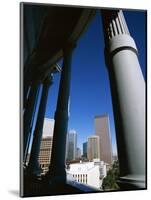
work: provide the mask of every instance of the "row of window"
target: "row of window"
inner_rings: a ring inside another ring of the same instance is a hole
[[[48,152],[40,152],[39,156],[45,156],[49,157],[51,154]]]
[[[49,164],[41,164],[40,167],[43,168],[48,168],[49,166]]]
[[[46,147],[41,148],[40,151],[47,151],[51,152],[52,151],[52,147],[44,146]]]
[[[42,163],[49,163],[51,161],[47,159],[40,159],[39,162]]]
[[[79,177],[77,178],[82,177],[87,177],[87,174],[73,174],[73,177]]]
[[[87,185],[87,174],[73,174],[73,178],[77,179],[75,180],[81,183],[86,183]]]
[[[50,159],[51,155],[42,154],[44,155],[40,155],[39,158],[40,159],[41,159],[45,158]]]
[[[46,148],[51,149],[52,148],[52,144],[45,144],[41,145],[40,149],[42,149]]]

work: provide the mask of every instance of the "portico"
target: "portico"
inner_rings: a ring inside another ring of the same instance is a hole
[[[72,62],[74,49],[78,46],[78,41],[81,35],[86,29],[95,15],[96,9],[59,7],[55,6],[31,7],[25,4],[22,8],[25,14],[24,19],[28,25],[28,14],[31,13],[35,17],[30,20],[35,34],[28,33],[24,34],[25,40],[24,49],[33,39],[36,43],[31,45],[31,50],[28,49],[24,56],[24,63],[26,63],[26,71],[32,72],[32,75],[28,77],[28,73],[24,74],[24,99],[23,106],[24,110],[22,118],[24,122],[23,129],[23,142],[22,157],[21,161],[23,166],[26,158],[31,138],[31,131],[35,114],[35,108],[38,108],[38,111],[31,149],[30,159],[28,165],[22,173],[23,176],[32,177],[36,180],[37,188],[28,187],[25,182],[26,192],[27,197],[34,190],[36,195],[40,194],[44,195],[49,193],[48,189],[62,184],[64,188],[67,184],[65,165],[66,133],[67,134],[69,114],[69,102]],[[129,32],[122,10],[101,10],[101,16],[103,24],[103,28],[105,44],[105,58],[109,76],[112,96],[112,100],[116,130],[116,135],[120,168],[120,176],[118,183],[122,189],[137,189],[146,187],[145,144],[145,84],[138,59],[137,55],[138,51],[134,40]],[[40,177],[40,169],[38,159],[44,119],[48,94],[53,82],[53,77],[57,71],[61,74],[57,103],[54,119],[55,119],[52,153],[49,170],[45,177]],[[40,99],[40,104],[38,105],[37,101],[40,85],[42,88],[42,93]],[[59,67],[57,63],[62,57],[63,61],[63,67]],[[86,187],[85,190],[73,189],[74,192],[86,193]],[[92,189],[91,192],[101,192],[100,191]],[[28,58],[29,62],[25,62]],[[59,27],[62,27],[61,32]],[[90,188],[87,190],[90,192]]]

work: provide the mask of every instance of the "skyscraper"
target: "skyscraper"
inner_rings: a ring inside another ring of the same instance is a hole
[[[88,137],[87,152],[87,156],[90,161],[91,161],[96,158],[100,158],[100,147],[99,140],[99,136],[94,136],[96,135]]]
[[[81,157],[81,149],[78,147],[77,146],[76,153],[76,159],[80,159]]]
[[[48,137],[46,136],[50,137],[48,136],[53,136],[54,124],[55,120],[54,119],[46,118],[44,119],[43,132],[43,137]]]
[[[100,160],[102,160],[107,163],[110,164],[112,163],[112,151],[110,135],[109,120],[109,119],[108,115],[103,115],[101,116],[96,116],[95,119],[95,133],[98,137],[99,135],[100,152]]]
[[[77,143],[77,134],[75,130],[70,130],[68,134],[67,135],[66,151],[66,159],[69,160],[75,160],[76,158]]]
[[[51,160],[51,153],[52,151],[53,137],[51,136],[47,137],[42,138],[40,149],[39,158],[39,163],[42,170],[42,174],[46,174],[47,170],[48,172],[50,162]]]
[[[84,142],[83,145],[83,157],[86,158],[87,158],[87,142]]]
[[[51,156],[53,140],[54,121],[55,123],[54,119],[46,118],[44,119],[43,134],[40,147],[39,158],[39,163],[42,170],[42,174],[46,174],[47,170],[48,172],[50,162],[51,160]]]

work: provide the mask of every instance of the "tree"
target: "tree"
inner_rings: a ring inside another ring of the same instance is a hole
[[[114,161],[114,162],[111,169],[108,171],[107,175],[103,180],[102,186],[103,190],[118,190],[119,188],[118,183],[117,185],[116,181],[119,176],[119,165],[118,161]]]

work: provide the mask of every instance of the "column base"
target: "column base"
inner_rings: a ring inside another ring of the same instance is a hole
[[[122,190],[129,190],[146,189],[146,183],[145,176],[141,175],[143,176],[137,175],[126,175],[128,176],[120,177],[117,181],[117,183]]]
[[[41,177],[41,173],[42,171],[40,167],[35,168],[37,169],[34,168],[34,170],[31,166],[27,166],[24,170],[24,175],[29,178],[32,179],[39,179],[37,178]]]
[[[58,185],[62,184],[66,184],[66,176],[52,176],[54,177],[49,177],[49,181],[48,179],[49,184],[56,185],[60,184]]]
[[[66,184],[66,173],[63,169],[62,174],[61,171],[58,171],[58,174],[55,170],[55,173],[52,173],[48,171],[48,173],[42,178],[50,185],[59,185]]]

